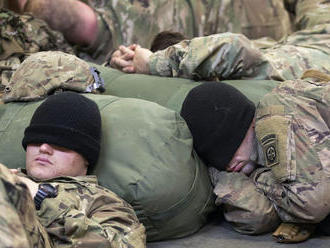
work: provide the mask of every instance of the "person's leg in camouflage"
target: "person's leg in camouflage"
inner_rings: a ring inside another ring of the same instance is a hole
[[[12,248],[27,247],[48,248],[52,247],[49,237],[44,227],[40,223],[36,214],[35,206],[30,194],[29,190],[24,183],[21,182],[16,175],[15,175],[8,169],[4,165],[0,164],[0,242],[2,247],[10,247]]]

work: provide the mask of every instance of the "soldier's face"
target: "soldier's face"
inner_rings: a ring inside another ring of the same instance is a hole
[[[257,143],[256,139],[254,125],[255,127],[255,121],[253,120],[247,132],[245,137],[227,167],[227,171],[236,172],[242,172],[247,175],[248,175],[256,168],[256,164],[255,161],[257,157]]]
[[[44,144],[28,144],[26,151],[26,166],[27,174],[35,178],[43,180],[56,177],[63,176],[81,176],[86,175],[87,171],[87,162],[81,155],[74,151],[64,148],[57,146],[47,144],[43,143]]]

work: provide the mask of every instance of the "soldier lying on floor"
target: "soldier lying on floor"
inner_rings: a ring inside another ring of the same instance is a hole
[[[230,222],[237,231],[248,234],[256,234],[271,231],[281,222],[289,224],[283,224],[274,235],[281,242],[298,242],[307,239],[314,227],[328,216],[330,212],[330,159],[330,124],[329,120],[330,112],[330,76],[321,74],[313,71],[305,74],[306,78],[313,74],[323,80],[295,80],[285,81],[262,99],[256,109],[250,101],[236,89],[223,83],[209,82],[196,87],[189,92],[182,106],[181,115],[186,121],[192,133],[196,151],[210,168],[210,173],[214,186],[214,192],[217,196],[216,204],[223,207],[226,220]],[[296,228],[291,228],[291,233],[284,230],[290,223],[295,223]]]

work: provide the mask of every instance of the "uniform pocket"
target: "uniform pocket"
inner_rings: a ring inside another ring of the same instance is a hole
[[[265,161],[265,166],[271,169],[277,181],[281,182],[288,181],[294,181],[296,178],[296,168],[295,147],[295,143],[293,135],[292,126],[292,119],[290,116],[278,115],[273,115],[269,114],[264,116],[256,122],[256,134],[259,142],[262,148],[263,153]]]

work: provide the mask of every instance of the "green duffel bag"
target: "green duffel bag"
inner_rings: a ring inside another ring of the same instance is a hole
[[[208,175],[207,169],[193,151],[191,134],[185,123],[178,113],[151,102],[138,99],[122,98],[106,95],[97,95],[87,94],[86,96],[96,101],[100,109],[102,117],[102,145],[100,158],[94,172],[98,176],[100,184],[112,190],[132,205],[136,212],[139,219],[146,227],[148,241],[161,240],[182,237],[196,232],[206,221],[207,215],[215,209],[212,188]],[[42,102],[30,102],[28,103],[9,103],[0,105],[0,162],[11,168],[24,167],[25,161],[25,154],[21,144],[25,127],[27,126],[34,111]]]
[[[197,82],[190,80],[179,78],[162,77],[138,74],[131,74],[123,73],[117,70],[107,67],[100,66],[92,64],[95,67],[101,72],[101,75],[105,82],[106,94],[123,97],[128,97],[144,99],[154,102],[171,109],[180,112],[183,101],[190,90],[203,82]],[[231,85],[239,90],[256,104],[259,102],[260,98],[277,86],[279,82],[278,81],[264,80],[228,80],[223,82]]]

